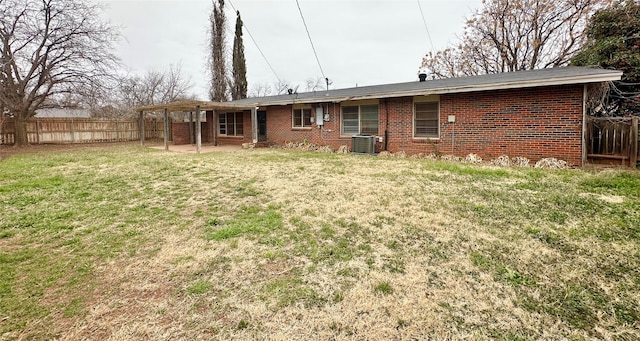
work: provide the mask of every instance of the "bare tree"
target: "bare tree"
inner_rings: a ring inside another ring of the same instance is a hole
[[[610,0],[483,0],[482,8],[476,11],[467,21],[465,30],[458,45],[435,53],[429,53],[423,58],[422,67],[427,69],[437,77],[449,77],[545,68],[566,65],[583,45],[586,37],[584,31],[588,20],[595,11],[610,3]]]
[[[144,76],[126,76],[121,78],[118,94],[113,101],[120,104],[128,111],[137,106],[152,105],[180,100],[194,98],[188,94],[193,86],[191,79],[183,74],[181,64],[170,65],[168,70],[163,72],[155,70],[148,70]]]
[[[315,79],[309,77],[306,81],[306,84],[305,91],[310,92],[320,91],[326,89],[326,80],[323,78],[319,77]]]
[[[83,0],[0,0],[0,80],[2,87],[0,91],[0,100],[3,106],[14,115],[16,127],[16,144],[22,146],[28,143],[26,132],[26,120],[34,115],[37,109],[53,106],[53,99],[64,94],[77,92],[81,89],[97,82],[117,67],[117,58],[113,53],[113,44],[119,38],[117,30],[106,22],[100,20],[99,7]]]
[[[289,82],[285,80],[280,80],[273,83],[256,83],[251,86],[251,90],[249,92],[249,97],[262,97],[286,94],[290,91],[294,93],[298,91],[299,85],[293,85]],[[320,78],[316,79],[310,78],[306,82],[306,86],[305,91],[315,91],[324,90],[326,86],[326,80]]]
[[[274,95],[286,94],[291,88],[291,83],[285,80],[279,80],[278,82],[274,83],[273,87],[274,91]]]
[[[227,54],[226,39],[226,18],[224,12],[224,0],[212,0],[213,4],[213,11],[210,17],[210,38],[209,72],[211,77],[209,98],[213,101],[223,102],[227,100],[228,91],[227,87],[228,83],[228,76],[226,70],[226,58]]]
[[[264,97],[268,96],[273,95],[273,90],[272,86],[268,83],[254,83],[251,87],[251,88],[248,94],[249,97]]]

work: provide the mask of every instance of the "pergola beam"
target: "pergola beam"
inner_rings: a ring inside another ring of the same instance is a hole
[[[182,111],[184,112],[195,111],[196,107],[200,106],[200,110],[204,111],[209,110],[225,111],[226,110],[249,110],[256,107],[253,105],[246,105],[233,104],[226,102],[195,101],[178,101],[180,102],[175,102],[157,105],[152,105],[137,107],[135,111],[145,111],[143,112],[160,111],[166,109],[170,112],[178,112]]]

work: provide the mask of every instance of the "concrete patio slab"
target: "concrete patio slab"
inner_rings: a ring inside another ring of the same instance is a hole
[[[201,148],[200,153],[219,152],[229,152],[242,150],[242,146],[238,145],[224,145],[220,146],[206,145],[202,145]],[[188,144],[186,145],[169,145],[169,151],[175,152],[186,153],[196,153],[196,146]],[[162,150],[164,149],[164,145],[153,145],[155,146],[150,146],[150,148]]]

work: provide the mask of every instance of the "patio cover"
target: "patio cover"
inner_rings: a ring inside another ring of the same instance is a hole
[[[213,111],[215,116],[215,111],[242,110],[251,110],[252,137],[253,143],[257,143],[257,109],[255,105],[241,104],[237,104],[226,102],[196,101],[178,101],[164,104],[141,106],[134,109],[139,112],[140,122],[140,141],[143,146],[145,142],[144,114],[147,112],[153,112],[162,111],[164,114],[164,149],[168,150],[169,123],[168,116],[170,112],[196,112],[196,151],[199,153],[201,149],[202,139],[200,120],[200,113],[202,110],[207,111]]]

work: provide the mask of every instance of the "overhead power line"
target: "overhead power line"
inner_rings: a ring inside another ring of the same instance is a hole
[[[421,5],[420,0],[417,0],[418,5],[421,15],[422,19],[427,35],[428,39],[430,43],[431,49],[433,54],[435,54],[435,50],[434,47],[430,34],[427,24]]]
[[[315,48],[310,35],[306,22],[299,4],[298,0],[296,0],[296,3],[302,19],[307,35],[311,44],[312,49],[314,54],[320,70],[323,77],[326,80],[327,84],[327,91],[328,89],[329,81],[325,74],[321,65]]]
[[[278,75],[261,49],[254,38],[246,24],[246,23],[243,22],[243,28],[246,30],[252,41],[271,70],[280,84],[282,82]],[[238,11],[230,0],[228,0],[235,13],[239,12]]]

